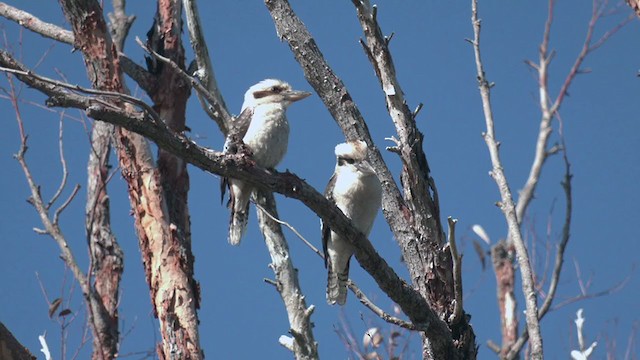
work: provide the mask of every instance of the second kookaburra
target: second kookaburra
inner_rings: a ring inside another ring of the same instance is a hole
[[[294,102],[305,98],[312,94],[308,92],[294,91],[288,83],[274,79],[266,79],[250,87],[245,94],[241,112],[232,125],[225,146],[225,151],[228,151],[228,147],[233,138],[240,139],[249,147],[257,165],[272,170],[283,158],[287,150],[289,134],[289,126],[286,116],[287,107]],[[251,185],[243,181],[235,179],[229,179],[223,182],[223,192],[225,184],[229,185],[230,194],[229,207],[231,211],[228,240],[230,244],[235,245],[239,244],[247,225],[249,202],[253,189]]]
[[[365,235],[368,236],[381,203],[381,187],[380,182],[373,169],[366,159],[367,153],[367,144],[362,141],[353,141],[337,145],[335,149],[337,160],[335,171],[328,184],[325,193],[326,198],[335,204],[352,221],[353,225]],[[350,259],[354,252],[354,248],[349,241],[331,230],[326,224],[322,223],[322,240],[326,266],[328,271],[327,302],[332,305],[336,303],[344,305],[346,301]]]

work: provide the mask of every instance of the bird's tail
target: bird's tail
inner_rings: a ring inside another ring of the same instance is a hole
[[[332,305],[336,304],[343,305],[346,303],[347,295],[347,285],[349,274],[349,267],[347,266],[344,272],[338,272],[334,271],[333,266],[329,266],[328,272],[327,289],[327,293],[326,295],[328,304]]]
[[[245,232],[247,226],[248,218],[248,205],[247,209],[243,211],[237,211],[232,213],[229,226],[229,233],[228,240],[230,244],[235,246],[239,245],[242,238]]]
[[[247,226],[249,214],[249,201],[252,190],[252,188],[242,181],[234,180],[230,180],[230,200],[229,207],[231,211],[228,240],[231,245],[239,245]]]

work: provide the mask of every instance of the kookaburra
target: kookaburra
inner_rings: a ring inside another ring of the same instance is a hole
[[[379,179],[366,158],[367,154],[367,144],[362,141],[353,141],[336,145],[335,152],[337,162],[334,173],[330,180],[325,192],[325,197],[335,204],[352,221],[353,225],[365,235],[369,235],[375,218],[380,207],[382,190]],[[354,248],[349,241],[331,230],[326,224],[322,223],[322,240],[326,266],[328,271],[327,294],[327,302],[332,305],[336,303],[344,305],[346,301],[350,259],[354,252]]]
[[[292,90],[289,84],[280,80],[272,79],[266,79],[250,87],[245,94],[241,112],[232,125],[225,146],[225,152],[234,138],[243,140],[244,144],[248,146],[251,151],[256,164],[264,168],[273,169],[283,158],[288,148],[289,126],[286,116],[286,109],[292,103],[310,96],[309,92]],[[230,193],[229,207],[231,211],[228,242],[234,246],[239,244],[246,228],[248,217],[249,200],[254,188],[251,185],[243,181],[235,179],[227,179],[222,185],[224,191],[225,182],[229,187]]]

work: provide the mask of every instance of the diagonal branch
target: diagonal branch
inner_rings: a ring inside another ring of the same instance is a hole
[[[397,240],[403,245],[407,245],[418,236],[411,230],[409,210],[404,202],[393,176],[384,161],[379,151],[375,146],[363,117],[343,83],[332,70],[311,35],[302,22],[293,11],[287,0],[266,0],[265,4],[271,15],[275,25],[278,36],[288,44],[293,54],[303,70],[307,80],[317,93],[334,119],[345,135],[347,140],[358,139],[365,141],[370,150],[370,160],[382,184],[383,190],[383,212]]]
[[[389,40],[383,36],[377,21],[377,9],[375,5],[371,6],[369,0],[353,0],[366,41],[360,41],[366,51],[381,85],[388,111],[398,134],[398,147],[404,165],[402,176],[406,203],[413,208],[412,212],[416,222],[428,230],[428,240],[437,243],[443,242],[442,231],[438,211],[435,207],[429,189],[434,185],[429,183],[429,168],[423,148],[423,135],[417,128],[415,119],[404,98],[404,93],[396,76],[396,72],[392,57],[388,47]]]
[[[455,337],[457,351],[465,358],[472,358],[477,356],[474,331],[467,321],[462,321],[463,315],[461,300],[454,273],[458,264],[452,257],[452,253],[444,245],[445,241],[439,212],[438,193],[423,148],[424,135],[418,130],[415,118],[421,107],[412,112],[408,106],[398,79],[389,46],[392,35],[385,37],[377,20],[377,7],[368,0],[352,0],[365,37],[360,43],[373,66],[383,91],[387,110],[395,126],[398,136],[394,150],[400,155],[403,165],[400,177],[402,183],[405,202],[410,209],[412,226],[419,235],[415,242],[416,251],[403,251],[404,258],[414,284],[423,296],[428,299],[441,318],[447,319]],[[440,358],[447,356],[444,350],[438,350],[440,344],[432,339],[426,339],[423,343],[423,356]]]
[[[352,226],[350,220],[335,206],[330,204],[324,196],[296,175],[287,172],[281,173],[258,168],[252,160],[240,154],[226,154],[209,150],[196,144],[185,136],[171,131],[164,123],[148,121],[148,114],[138,112],[127,109],[116,109],[102,104],[91,98],[63,92],[61,88],[24,75],[18,75],[19,80],[49,96],[48,104],[66,107],[73,107],[85,110],[88,116],[117,125],[151,139],[160,147],[169,151],[202,170],[227,177],[231,177],[246,181],[260,189],[276,192],[301,201],[334,229],[352,241],[355,247],[357,260],[391,299],[397,303],[413,323],[427,328],[427,335],[452,340],[445,324],[440,320],[420,294],[400,278],[377,253],[366,237]],[[7,67],[24,67],[4,52],[0,52],[0,65]]]
[[[373,312],[382,319],[387,322],[409,330],[418,330],[415,325],[393,316],[387,313],[371,301],[357,285],[353,280],[349,279],[348,287],[365,307],[369,308]],[[299,233],[295,227],[285,221],[279,219],[271,214],[259,204],[255,205],[272,220],[287,227],[315,253],[322,259],[324,259],[324,254],[318,250],[315,246]]]
[[[41,20],[27,12],[11,6],[3,2],[0,2],[0,16],[4,17],[15,22],[24,27],[43,36],[66,44],[73,45],[74,41],[73,33],[54,24],[48,23]]]

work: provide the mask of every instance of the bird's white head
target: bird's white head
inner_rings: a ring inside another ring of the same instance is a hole
[[[350,168],[350,171],[358,171],[367,175],[375,174],[373,169],[366,159],[368,150],[367,144],[364,141],[358,140],[339,144],[335,148],[335,154],[337,158],[337,168]]]
[[[366,157],[368,148],[366,142],[359,140],[338,144],[335,148],[335,155],[339,158],[347,158],[359,161],[364,160]]]
[[[309,92],[293,90],[289,84],[283,81],[275,79],[266,79],[250,87],[245,94],[242,110],[262,105],[271,104],[279,104],[286,108],[292,103],[303,99],[311,95]]]

